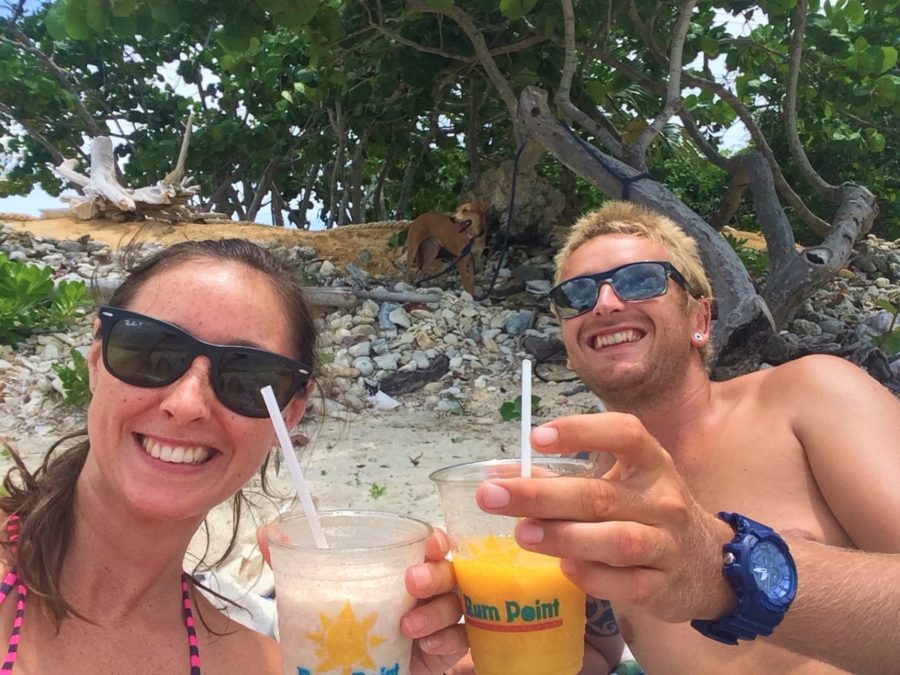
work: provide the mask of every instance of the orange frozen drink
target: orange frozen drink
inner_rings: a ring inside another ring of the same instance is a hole
[[[582,669],[585,623],[585,594],[570,582],[559,570],[559,559],[523,550],[509,537],[488,536],[463,542],[453,559],[464,610],[466,630],[478,675],[573,675]]]
[[[474,496],[477,487],[483,480],[516,476],[520,470],[518,460],[492,460],[445,468],[430,474],[440,491],[446,525],[451,539],[454,565],[467,634],[477,675],[577,675],[583,668],[586,595],[562,574],[558,558],[527,551],[516,545],[513,534],[517,519],[485,513],[478,508]],[[594,469],[593,463],[574,458],[534,458],[534,480],[591,476]]]

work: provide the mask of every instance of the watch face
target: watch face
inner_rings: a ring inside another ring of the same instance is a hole
[[[750,561],[752,573],[760,588],[769,599],[777,603],[790,595],[794,585],[793,572],[781,550],[774,544],[768,541],[758,542],[751,552]]]

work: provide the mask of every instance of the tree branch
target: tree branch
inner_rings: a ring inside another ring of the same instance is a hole
[[[521,144],[526,138],[517,121],[517,115],[518,101],[512,89],[494,60],[484,40],[483,36],[467,13],[454,5],[444,8],[439,8],[429,5],[422,0],[410,0],[410,7],[423,13],[434,13],[447,16],[457,23],[470,40],[480,63],[506,106],[510,117],[514,122],[517,144]]]
[[[591,117],[571,102],[571,86],[576,64],[575,37],[575,14],[572,0],[561,0],[561,4],[564,22],[564,48],[565,56],[563,69],[558,87],[554,95],[554,101],[558,109],[576,124],[590,133],[617,158],[622,156],[623,147],[619,140],[612,134],[594,121]]]
[[[643,21],[633,0],[628,0],[626,7],[628,16],[633,26],[644,41],[650,52],[658,62],[664,65],[666,64],[666,57],[656,44],[651,30]]]
[[[625,156],[633,160],[632,164],[643,171],[647,169],[646,154],[650,145],[671,118],[682,106],[681,85],[682,60],[684,43],[689,26],[692,12],[697,0],[685,0],[673,29],[669,61],[669,70],[667,90],[663,108],[653,121],[642,131],[638,137],[626,150]]]
[[[651,179],[645,179],[632,183],[630,200],[669,215],[697,240],[716,292],[719,314],[714,336],[717,351],[730,342],[735,331],[754,324],[760,312],[754,299],[756,295],[745,268],[725,240],[663,185]],[[530,137],[543,145],[563,164],[598,187],[607,197],[620,198],[624,180],[634,179],[640,172],[620,161],[574,138],[559,125],[547,106],[546,93],[534,87],[527,87],[522,94],[519,116]]]
[[[703,134],[698,127],[692,115],[687,111],[683,109],[678,113],[688,134],[707,159],[713,164],[726,172],[730,172],[730,168],[731,160],[721,154]]]
[[[23,127],[51,156],[56,164],[62,163],[65,159],[61,152],[36,129],[28,123],[17,118],[15,111],[0,102],[0,112],[6,115],[16,123]]]
[[[739,206],[749,182],[746,172],[735,172],[731,177],[726,193],[723,197],[718,210],[711,218],[711,225],[717,231],[721,232],[724,227],[731,221]]]
[[[71,97],[77,113],[85,123],[88,133],[92,136],[102,136],[103,132],[87,109],[83,105],[78,88],[71,80],[70,75],[34,44],[28,36],[14,23],[8,21],[7,26],[15,38],[13,41],[0,35],[0,41],[12,45],[18,49],[22,49],[41,61],[61,86]]]
[[[696,76],[689,73],[683,73],[683,83],[690,87],[697,87],[714,92],[732,108],[747,128],[755,144],[769,163],[778,192],[793,209],[799,218],[818,235],[824,237],[831,231],[831,226],[812,212],[793,189],[784,176],[771,148],[755,121],[740,100],[724,86],[714,81]],[[649,50],[661,64],[666,65],[666,58],[654,43],[651,32],[641,19],[633,0],[628,0],[628,13],[630,20],[646,43]]]
[[[830,225],[812,212],[793,189],[784,176],[771,148],[759,127],[748,110],[736,96],[721,84],[687,73],[683,73],[684,85],[702,88],[714,92],[732,108],[748,130],[754,143],[769,163],[778,192],[793,209],[799,218],[817,234],[823,237],[827,236],[831,229]]]
[[[812,166],[802,146],[797,129],[797,91],[804,38],[808,0],[799,0],[794,15],[794,29],[790,46],[788,77],[784,111],[785,127],[789,149],[800,173],[820,198],[829,202],[836,202],[840,195],[840,189],[824,180]]]

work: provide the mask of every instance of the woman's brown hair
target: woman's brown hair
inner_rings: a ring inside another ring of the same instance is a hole
[[[56,454],[66,441],[86,435],[84,431],[60,439],[48,451],[42,463],[34,472],[30,472],[16,452],[10,448],[10,455],[14,464],[3,480],[3,492],[0,496],[0,508],[6,515],[19,517],[19,537],[14,551],[8,540],[1,541],[8,563],[16,566],[19,577],[30,593],[40,598],[58,628],[67,616],[84,618],[65,599],[58,585],[72,533],[77,506],[76,484],[90,448],[89,438]],[[106,304],[126,309],[137,292],[147,281],[181,264],[209,260],[243,264],[266,275],[284,303],[285,319],[291,327],[294,352],[291,356],[305,363],[315,363],[317,331],[311,311],[302,288],[294,274],[273,254],[247,240],[225,239],[182,242],[156,252],[137,264]],[[233,528],[231,539],[224,553],[211,567],[226,559],[236,543],[242,506],[247,500],[241,490],[232,498]],[[265,489],[266,460],[259,471]],[[197,568],[205,563],[202,558]]]

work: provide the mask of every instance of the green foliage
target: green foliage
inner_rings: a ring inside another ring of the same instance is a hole
[[[387,486],[382,484],[372,483],[369,490],[369,493],[372,498],[377,499],[384,495],[387,490]]]
[[[30,334],[41,330],[60,330],[78,316],[80,309],[93,303],[84,282],[64,281],[54,285],[51,268],[13,261],[0,252],[0,343],[15,345]]]
[[[53,369],[59,377],[62,383],[64,392],[63,399],[68,404],[78,406],[85,406],[90,402],[91,396],[88,373],[87,361],[78,349],[71,349],[70,354],[72,365],[54,364]]]
[[[104,128],[115,130],[126,182],[134,186],[156,182],[172,167],[188,110],[196,114],[188,168],[215,209],[244,218],[271,160],[278,163],[273,183],[261,185],[303,213],[310,201],[332,216],[349,209],[354,221],[410,216],[428,210],[450,211],[468,188],[476,158],[482,174],[512,157],[518,144],[508,106],[474,60],[471,39],[449,15],[411,8],[405,0],[385,0],[377,5],[340,0],[220,0],[60,0],[28,10],[17,25],[75,84],[69,92],[40,59],[11,39],[0,43],[0,104],[0,151],[4,158],[0,195],[25,194],[38,184],[54,195],[63,187],[48,167],[59,162],[23,125],[29,126],[66,157],[80,157],[86,126],[76,102]],[[813,2],[809,10],[798,98],[798,134],[812,164],[830,183],[859,182],[878,196],[881,213],[874,232],[890,238],[900,236],[900,172],[895,113],[900,83],[897,66],[899,0]],[[699,0],[683,47],[686,76],[717,80],[733,92],[762,129],[792,187],[827,221],[834,205],[820,203],[797,171],[784,139],[784,96],[795,0],[739,1]],[[678,4],[635,0],[633,10],[644,19],[639,31],[622,3],[586,0],[576,4],[575,39],[578,65],[570,93],[574,104],[628,141],[662,108],[666,66],[648,46],[648,36],[664,51],[677,17]],[[564,65],[563,22],[559,4],[532,0],[427,0],[431,8],[464,13],[487,42],[497,70],[515,97],[528,85],[555,91]],[[703,216],[715,211],[726,179],[672,124],[649,150],[649,170]],[[691,88],[683,103],[703,135],[714,140],[736,121],[735,108],[710,87]],[[599,202],[599,190],[580,180],[575,189],[581,212]],[[737,223],[746,229],[753,216],[745,204]],[[800,241],[812,236],[796,221]]]
[[[510,421],[521,420],[522,416],[522,401],[521,395],[510,401],[506,401],[502,403],[499,409],[501,417],[504,421]],[[531,400],[531,411],[533,415],[539,409],[540,397],[533,396]]]
[[[897,325],[898,316],[900,316],[900,306],[896,305],[890,301],[882,299],[877,302],[878,306],[892,314],[892,322],[887,332],[872,339],[874,343],[890,356],[900,354],[900,329]]]
[[[768,253],[745,246],[748,240],[744,238],[737,237],[728,233],[723,233],[722,235],[736,253],[749,274],[754,280],[759,281],[765,278],[768,272],[770,264]]]

